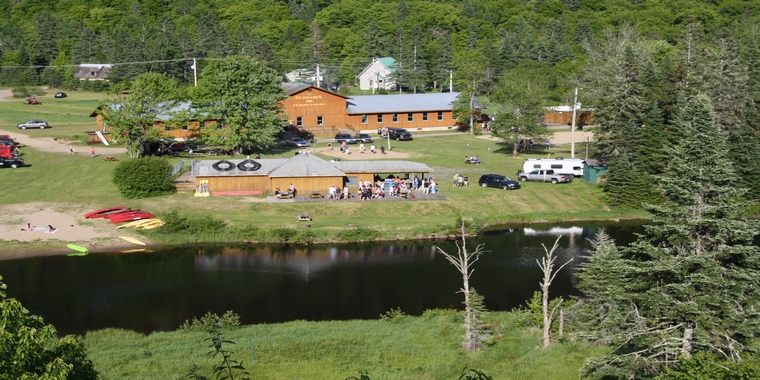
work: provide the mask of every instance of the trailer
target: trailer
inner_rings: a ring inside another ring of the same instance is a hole
[[[582,177],[585,160],[576,158],[538,158],[536,159],[526,159],[524,162],[522,171],[528,173],[538,169],[553,170],[557,174],[573,175],[575,177]]]

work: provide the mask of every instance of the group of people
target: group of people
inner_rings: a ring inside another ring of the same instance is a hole
[[[453,186],[456,187],[468,187],[469,183],[467,174],[455,174],[453,177]]]
[[[283,198],[293,198],[297,195],[297,191],[292,183],[291,182],[287,190],[283,191],[280,190],[280,188],[276,188],[274,193],[275,195],[278,199]]]
[[[342,141],[339,148],[340,153],[351,154],[350,149],[346,141]],[[362,154],[366,152],[366,148],[363,142],[359,144],[359,153]],[[377,154],[377,149],[373,143],[370,147],[370,152],[373,154]],[[382,155],[386,155],[385,148],[382,146],[380,146],[379,150]],[[328,149],[333,150],[331,142],[328,142]]]
[[[393,197],[415,197],[413,193],[415,191],[421,190],[423,194],[437,194],[437,184],[432,177],[421,179],[415,175],[413,179],[407,178],[393,177],[391,174],[388,178],[391,182],[380,180],[379,176],[375,178],[376,182],[374,184],[367,180],[360,184],[358,196],[360,200],[366,200],[383,198],[387,195]],[[328,191],[328,199],[336,200],[341,199],[348,199],[353,196],[346,185],[342,188],[331,185]]]
[[[480,160],[479,156],[465,156],[464,159],[464,163],[467,164],[478,164],[482,163],[481,158]]]
[[[336,187],[335,185],[331,185],[329,189],[328,190],[328,199],[338,200],[339,199],[348,199],[351,195],[348,186],[343,187],[345,188]]]
[[[32,226],[31,223],[27,223],[26,227],[25,228],[21,228],[21,231],[40,231],[44,230],[47,233],[55,233],[58,229],[52,226],[53,225],[49,225],[46,227],[42,227]]]

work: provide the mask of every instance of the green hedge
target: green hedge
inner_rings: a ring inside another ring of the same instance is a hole
[[[163,195],[172,193],[176,191],[171,176],[172,166],[166,159],[157,157],[145,157],[147,158],[132,159],[121,161],[114,171],[113,176],[113,182],[124,198],[131,199],[144,198]]]

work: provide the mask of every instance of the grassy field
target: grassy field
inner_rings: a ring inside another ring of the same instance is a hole
[[[95,119],[90,117],[91,113],[96,109],[100,101],[110,96],[108,94],[76,91],[67,92],[68,98],[58,99],[53,97],[54,91],[50,91],[45,95],[36,98],[44,104],[40,105],[30,105],[24,104],[24,98],[9,98],[5,101],[0,102],[0,129],[15,130],[17,124],[34,119],[46,119],[52,128],[41,130],[29,130],[25,133],[34,136],[60,138],[84,143],[86,139],[85,131],[96,130]]]
[[[462,332],[460,314],[449,310],[433,310],[420,317],[404,317],[397,321],[380,320],[316,322],[299,321],[269,325],[253,325],[225,331],[223,337],[237,343],[229,346],[234,352],[233,358],[241,362],[254,379],[343,379],[368,370],[371,380],[390,379],[457,379],[465,366],[481,370],[497,379],[575,379],[586,357],[603,354],[602,348],[575,342],[558,343],[545,350],[540,348],[540,333],[537,328],[525,327],[525,312],[490,313],[488,319],[495,332],[494,344],[483,351],[468,353],[460,348]],[[84,341],[90,356],[103,379],[182,379],[195,364],[201,367],[201,374],[212,378],[211,367],[219,362],[209,357],[205,332],[158,332],[147,336],[129,331],[110,329],[87,333]],[[251,366],[251,345],[254,346],[255,365]]]

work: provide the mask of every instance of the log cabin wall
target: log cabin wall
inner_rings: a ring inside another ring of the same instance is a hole
[[[404,128],[411,132],[420,130],[430,127],[448,127],[455,126],[457,122],[453,118],[452,111],[443,111],[411,112],[366,114],[366,118],[363,114],[348,115],[347,123],[353,126],[354,130],[375,130],[379,128]]]
[[[267,190],[272,191],[269,187],[270,183],[269,177],[265,175],[261,175],[257,176],[195,176],[196,186],[200,185],[200,180],[208,180],[209,188],[210,191],[259,191],[266,192]]]
[[[275,188],[280,188],[281,191],[287,190],[291,183],[295,186],[298,195],[307,195],[313,191],[320,191],[325,197],[331,185],[339,186],[343,186],[343,177],[290,177],[286,178],[282,177],[271,178],[271,183],[270,192],[273,192]]]
[[[208,126],[216,125],[216,120],[211,119],[204,121],[193,120],[184,125],[179,125],[175,123],[168,124],[164,121],[154,121],[154,128],[161,130],[166,135],[170,136],[175,139],[191,139],[200,137],[204,129]]]
[[[283,110],[288,120],[297,127],[310,132],[318,137],[333,136],[342,129],[346,129],[346,97],[313,87],[309,87],[301,91],[290,95],[287,99],[282,102]]]

